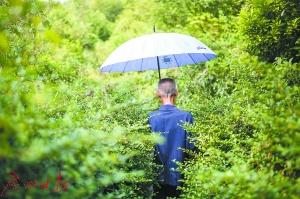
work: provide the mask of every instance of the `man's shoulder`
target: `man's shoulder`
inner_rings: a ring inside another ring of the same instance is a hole
[[[153,114],[159,112],[159,108],[158,110],[154,110],[149,113],[149,114]]]
[[[185,114],[191,115],[191,112],[190,112],[186,110],[177,109],[177,113],[178,112]]]
[[[164,112],[159,110],[153,111],[148,114],[148,118],[149,116],[150,118],[153,117],[161,115],[161,114],[166,115],[166,114],[168,115],[170,114],[174,116],[174,117],[179,116],[183,116],[192,117],[192,116],[191,112],[183,110],[177,109],[178,110],[174,110],[171,112]]]
[[[153,111],[148,114],[148,117],[152,117],[160,114],[159,110],[155,110],[157,111]]]
[[[192,112],[190,112],[186,110],[177,109],[177,110],[174,115],[174,117],[182,118],[184,120],[188,120],[193,122],[193,117],[191,113]]]

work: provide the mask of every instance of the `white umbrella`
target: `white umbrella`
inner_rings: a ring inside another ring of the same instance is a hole
[[[197,64],[201,62],[205,62],[217,57],[213,51],[204,44],[195,38],[190,36],[176,33],[153,33],[132,39],[122,44],[112,52],[100,68],[100,72],[125,72],[134,71],[155,70],[159,70],[159,80],[160,78],[160,69],[175,67],[178,67],[191,64]]]

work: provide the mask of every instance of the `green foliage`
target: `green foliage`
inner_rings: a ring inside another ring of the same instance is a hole
[[[178,166],[184,174],[181,198],[299,198],[299,120],[300,116],[299,91],[300,81],[297,50],[298,18],[296,10],[298,5],[291,1],[248,1],[247,5],[242,1],[222,0],[196,1],[135,1],[69,1],[64,4],[29,1],[1,1],[0,11],[0,179],[1,192],[7,184],[12,169],[18,174],[20,181],[17,192],[8,193],[11,187],[6,190],[3,197],[20,198],[150,198],[159,167],[153,163],[153,149],[154,141],[147,123],[147,116],[149,112],[158,108],[160,104],[155,98],[158,71],[120,74],[99,74],[98,67],[113,49],[122,43],[134,37],[152,32],[152,24],[156,24],[158,32],[181,32],[197,37],[217,53],[218,58],[206,63],[162,71],[162,77],[174,77],[179,87],[179,95],[176,102],[179,108],[192,112],[196,124],[184,127],[192,133],[198,149],[194,152],[186,151],[193,158]],[[68,184],[68,192],[54,191],[59,173]],[[24,183],[37,179],[36,188],[25,188]],[[46,179],[50,179],[48,191],[39,187]],[[254,56],[243,51],[246,44],[252,47]],[[262,58],[274,63],[261,62]],[[273,62],[274,58],[281,56],[288,58],[278,58]],[[238,16],[242,19],[237,25]]]
[[[93,1],[93,6],[96,8],[100,8],[101,12],[103,12],[108,20],[112,22],[115,22],[124,9],[125,4],[125,0],[113,0],[109,1],[101,0],[96,0],[98,1]]]
[[[106,14],[112,10],[112,8],[117,9],[109,16],[110,20],[114,21],[116,17],[122,8],[122,4],[118,4],[118,8],[113,6],[118,3],[113,1],[113,5],[107,3],[107,5],[102,8],[96,2],[92,1],[69,1],[62,5],[60,4],[53,5],[49,11],[49,15],[53,21],[52,26],[54,30],[65,38],[67,38],[80,41],[81,45],[86,48],[93,48],[96,43],[100,40],[105,41],[111,36],[112,22],[107,18]]]
[[[40,7],[34,4],[20,2],[14,6],[5,1],[0,8],[11,14],[1,19],[1,47],[1,54],[5,59],[1,59],[0,82],[0,146],[1,178],[0,187],[4,190],[8,182],[12,180],[9,176],[14,170],[20,178],[17,189],[20,192],[13,191],[9,194],[13,187],[8,187],[4,193],[3,197],[22,198],[26,197],[39,198],[120,198],[128,195],[140,197],[150,195],[141,188],[148,187],[155,177],[155,171],[145,174],[144,168],[153,169],[151,152],[153,147],[153,141],[145,122],[147,117],[145,112],[130,112],[122,114],[132,118],[130,123],[117,117],[110,118],[105,116],[118,115],[116,109],[109,109],[107,101],[115,107],[121,107],[121,103],[130,98],[126,93],[107,91],[106,83],[101,80],[101,76],[83,64],[84,58],[82,54],[84,46],[79,42],[73,40],[59,37],[52,22],[44,17],[44,27],[32,26],[32,18],[38,17],[42,23],[44,15]],[[68,192],[60,191],[54,192],[56,181],[61,171],[63,181],[68,183]],[[35,52],[34,61],[23,61],[24,53]],[[33,14],[20,12],[16,17],[12,11],[17,7],[21,10],[25,10],[25,4],[28,12],[34,10]],[[36,187],[25,188],[24,183],[36,180]],[[39,186],[49,178],[48,190],[44,190]],[[21,58],[15,51],[20,45],[23,49]],[[25,31],[20,34],[8,31],[18,29]],[[112,192],[110,186],[117,186]],[[141,149],[145,153],[136,153]],[[130,188],[133,183],[135,188]],[[45,29],[53,27],[51,30]]]
[[[185,32],[194,35],[194,33],[215,34],[219,35],[219,32],[223,32],[222,28],[226,23],[230,23],[226,19],[235,16],[239,13],[241,7],[244,3],[244,0],[235,1],[231,0],[198,0],[196,1],[192,0],[176,1],[164,0],[162,1],[156,1],[158,5],[155,10],[155,14],[157,17],[158,24],[173,29],[176,27],[177,30],[185,29],[184,33]]]
[[[209,94],[199,88],[198,101],[202,101],[194,111],[196,123],[190,130],[196,135],[196,144],[200,151],[193,160],[182,165],[183,171],[186,176],[186,186],[182,188],[186,198],[279,198],[287,197],[296,198],[300,195],[297,188],[299,181],[299,167],[296,163],[299,159],[294,153],[300,149],[294,145],[299,141],[299,101],[299,90],[298,86],[288,86],[285,74],[297,66],[285,61],[281,61],[273,65],[261,65],[256,59],[245,63],[240,63],[243,67],[244,71],[237,72],[234,64],[229,66],[228,76],[235,74],[236,80],[233,84],[233,90],[228,94],[224,93],[213,98],[208,98]],[[220,77],[220,73],[215,73],[215,77]]]
[[[283,57],[288,59],[293,58],[293,62],[299,62],[300,58],[300,52],[299,54],[300,44],[299,36],[300,25],[299,2],[296,0],[270,0],[266,1],[258,0],[251,0],[247,6],[245,6],[240,15],[241,18],[240,23],[242,33],[245,35],[249,52],[260,57],[261,60],[272,62],[278,57]]]
[[[39,50],[33,48],[32,40],[34,40],[36,36],[38,27],[40,26],[43,21],[43,24],[46,20],[42,12],[40,11],[43,6],[42,4],[32,1],[12,1],[2,0],[0,6],[0,66],[9,65],[7,66],[18,65],[16,66],[31,64],[36,61],[36,57],[40,54]],[[21,36],[26,35],[26,38]]]

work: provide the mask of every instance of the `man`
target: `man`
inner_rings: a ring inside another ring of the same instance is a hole
[[[158,86],[157,97],[162,101],[162,106],[156,111],[149,113],[149,123],[151,127],[152,132],[158,133],[163,136],[165,140],[163,144],[155,144],[156,160],[163,168],[159,174],[158,179],[161,185],[159,189],[157,190],[158,194],[155,198],[177,197],[178,195],[176,189],[178,185],[181,185],[180,179],[182,179],[182,175],[179,171],[175,171],[178,166],[174,161],[175,160],[181,162],[183,162],[186,157],[185,153],[179,148],[190,149],[191,151],[194,147],[194,144],[189,141],[189,133],[185,131],[181,126],[185,123],[193,124],[193,118],[191,113],[184,111],[180,110],[174,105],[178,92],[175,81],[170,78],[164,78],[159,81]]]

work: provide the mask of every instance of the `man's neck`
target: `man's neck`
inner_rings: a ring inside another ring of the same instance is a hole
[[[176,98],[172,97],[170,98],[161,98],[162,104],[165,105],[174,105],[175,99]]]

